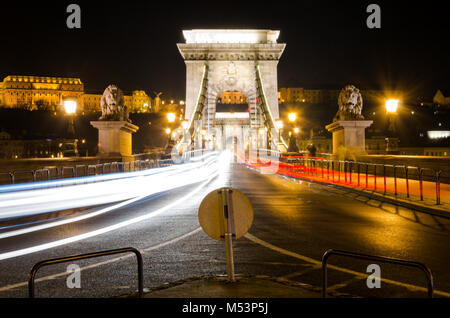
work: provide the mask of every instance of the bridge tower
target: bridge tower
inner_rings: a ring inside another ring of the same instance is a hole
[[[258,131],[262,129],[266,130],[265,138],[269,141],[276,140],[275,148],[279,149],[284,147],[283,143],[278,141],[279,136],[275,122],[279,117],[277,77],[277,65],[285,47],[285,43],[276,43],[280,31],[266,30],[239,30],[235,29],[207,30],[194,29],[182,31],[186,42],[176,44],[186,64],[186,102],[185,119],[192,138],[196,138],[200,130],[211,136],[223,135],[226,130],[236,126],[236,118],[231,114],[225,118],[216,118],[216,106],[219,96],[225,92],[239,92],[245,96],[249,104],[247,115],[241,113],[237,117],[244,131],[239,129],[241,136],[233,136],[246,139],[249,130]]]

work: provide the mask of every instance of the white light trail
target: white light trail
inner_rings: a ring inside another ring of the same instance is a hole
[[[143,215],[126,220],[109,226],[85,233],[66,238],[18,250],[7,252],[0,254],[0,260],[21,256],[75,242],[111,231],[152,218],[170,209],[196,194],[214,178],[223,172],[223,166],[228,164],[229,160],[229,155],[225,154],[216,158],[212,158],[195,169],[189,170],[189,173],[182,178],[189,181],[184,183],[182,182],[174,187],[178,187],[187,184],[197,183],[199,180],[203,181],[199,186],[189,193],[181,198],[161,208]],[[111,207],[96,212],[104,213],[111,210],[116,209],[132,202],[137,201],[143,197],[139,197]],[[60,222],[73,222],[78,221],[84,217],[67,220]],[[36,231],[46,226],[46,225],[34,227]],[[52,222],[53,226],[60,225],[64,223],[56,222]],[[96,213],[91,216],[91,213],[88,217],[99,215]]]
[[[146,172],[126,174],[119,178],[118,174],[105,178],[100,182],[84,184],[77,178],[75,185],[69,185],[61,187],[42,188],[42,186],[32,190],[5,192],[0,193],[0,220],[8,218],[35,215],[50,212],[123,201],[145,196],[169,190],[203,180],[205,173],[212,172],[207,168],[217,157],[209,155],[202,161],[173,166],[165,172],[163,168],[150,174]]]

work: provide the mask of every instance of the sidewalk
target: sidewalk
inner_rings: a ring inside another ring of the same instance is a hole
[[[144,289],[144,298],[321,298],[321,289],[307,284],[264,276],[252,276],[236,275],[236,281],[232,283],[228,281],[226,276],[207,276],[192,278],[149,289]],[[330,292],[328,297],[351,297],[353,296],[343,294]],[[135,297],[135,294],[123,296],[126,297]]]
[[[288,168],[284,167],[277,167],[277,174],[310,181],[325,185],[332,186],[370,197],[372,199],[386,202],[407,208],[443,217],[450,218],[450,184],[440,183],[439,191],[437,191],[436,182],[427,181],[423,181],[422,186],[423,201],[421,200],[420,193],[420,184],[418,180],[409,179],[407,184],[405,178],[398,178],[378,176],[352,173],[318,168],[308,168],[304,166],[296,166],[292,165]],[[246,163],[256,168],[265,165],[250,163]],[[437,204],[437,195],[439,198],[439,204]]]

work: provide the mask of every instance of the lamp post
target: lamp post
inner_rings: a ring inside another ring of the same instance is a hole
[[[77,105],[76,101],[73,99],[65,99],[63,102],[64,109],[67,116],[68,114],[69,118],[69,126],[68,130],[69,134],[74,140],[73,144],[74,148],[74,153],[77,157],[78,155],[78,149],[77,144],[78,140],[75,137],[74,116],[76,115]]]
[[[296,136],[299,130],[297,129],[299,128],[294,128],[295,135],[293,139],[292,134],[292,133],[290,130],[289,135],[289,145],[288,152],[298,152],[299,150],[296,141]],[[288,119],[292,126],[294,124],[297,118],[297,114],[292,112],[288,114]]]
[[[390,146],[391,141],[390,139],[395,136],[396,132],[396,119],[397,111],[399,103],[399,100],[395,99],[389,99],[385,101],[385,106],[388,119],[388,130],[389,136],[386,140],[386,152],[390,152],[391,150],[391,144]]]

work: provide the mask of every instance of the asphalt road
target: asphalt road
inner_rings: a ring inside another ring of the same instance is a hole
[[[153,195],[104,214],[80,221],[12,237],[0,239],[0,250],[2,254],[88,233],[144,216],[140,221],[63,245],[0,260],[0,297],[27,297],[27,276],[31,266],[40,260],[115,248],[132,247],[140,249],[144,257],[144,286],[153,287],[193,277],[226,274],[224,245],[208,237],[200,228],[197,218],[197,209],[203,197],[212,190],[222,186],[232,186],[246,193],[254,206],[255,218],[249,234],[234,243],[236,270],[237,274],[273,276],[316,286],[321,286],[320,259],[325,250],[332,248],[419,261],[430,267],[434,275],[436,296],[450,296],[450,276],[448,272],[450,261],[450,220],[436,217],[377,202],[332,188],[289,179],[275,175],[265,175],[244,166],[234,164],[207,183],[202,182]],[[36,282],[36,297],[110,297],[130,293],[137,289],[136,260],[132,254],[105,257],[75,262],[81,269],[81,288],[67,288],[67,264],[54,265],[40,269]],[[335,266],[329,272],[329,288],[336,292],[366,297],[425,297],[426,281],[420,271],[391,265],[380,264],[382,281],[380,289],[369,289],[366,284],[366,268],[371,262],[353,260],[332,256],[329,263]],[[55,212],[37,220],[24,219],[19,222],[51,222],[59,217],[63,219],[91,213],[106,206],[80,210]],[[13,228],[2,228],[0,234],[8,232]],[[33,225],[24,223],[23,228]]]

